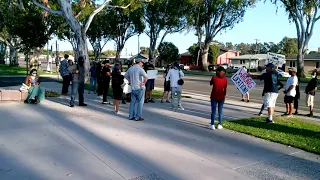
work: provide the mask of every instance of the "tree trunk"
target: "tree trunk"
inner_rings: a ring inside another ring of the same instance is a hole
[[[85,80],[86,82],[89,78],[89,74],[90,64],[88,53],[88,49],[87,40],[86,42],[87,37],[85,33],[83,33],[81,27],[76,34],[76,43],[77,45],[75,55],[75,60],[76,62],[81,55],[84,59],[85,78]]]
[[[204,71],[208,71],[208,57],[209,53],[207,52],[209,52],[209,48],[210,44],[209,42],[205,42],[204,48],[202,52],[202,70]]]
[[[150,38],[150,42],[149,57],[149,61],[152,61],[153,65],[155,62],[155,53],[156,43],[156,39]]]
[[[304,50],[303,52],[304,47],[300,47],[298,50],[297,61],[297,72],[298,70],[297,75],[298,77],[303,78],[305,77],[304,66]]]
[[[15,48],[11,46],[9,47],[10,51],[9,55],[10,53],[10,59],[9,57],[10,61],[10,66],[16,65],[16,61],[15,63],[16,59],[15,61],[16,57],[16,53],[17,55]]]

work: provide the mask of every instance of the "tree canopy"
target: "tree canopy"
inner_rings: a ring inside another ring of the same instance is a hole
[[[159,53],[159,57],[158,58],[163,61],[167,63],[167,64],[172,63],[178,61],[179,57],[179,50],[173,43],[169,42],[163,42],[159,45],[158,49]]]

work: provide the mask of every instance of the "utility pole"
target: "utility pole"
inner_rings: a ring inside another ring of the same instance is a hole
[[[140,34],[138,34],[138,56],[140,53]]]
[[[259,51],[258,46],[258,42],[261,40],[257,39],[253,39],[256,41],[256,47],[255,54],[258,54]]]

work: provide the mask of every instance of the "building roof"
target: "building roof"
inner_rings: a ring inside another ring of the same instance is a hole
[[[143,54],[138,54],[133,56],[132,55],[131,59],[149,59],[148,56],[149,55]]]
[[[180,54],[180,56],[191,56],[193,55],[189,52],[185,52],[185,53]]]
[[[267,54],[245,54],[247,55],[243,55],[229,58],[229,59],[234,60],[263,60],[267,59]]]
[[[320,61],[320,53],[316,53],[314,54],[309,54],[304,56],[304,60],[307,61]],[[295,55],[294,57],[290,57],[286,59],[289,60],[293,61],[291,60],[297,60],[297,58]]]

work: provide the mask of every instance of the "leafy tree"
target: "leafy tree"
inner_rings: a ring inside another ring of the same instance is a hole
[[[167,63],[167,64],[175,62],[179,59],[179,50],[173,43],[169,42],[163,42],[159,45],[158,49],[159,53],[159,59]]]
[[[255,49],[251,44],[243,43],[239,43],[241,44],[236,44],[235,47],[236,50],[240,52],[240,54],[244,55],[245,54],[253,54],[256,52],[254,51]]]
[[[131,4],[128,8],[124,9],[107,9],[106,15],[106,19],[105,23],[107,23],[109,28],[109,35],[111,39],[115,41],[117,49],[116,52],[116,59],[119,59],[122,51],[125,45],[126,41],[130,38],[135,35],[141,34],[144,30],[145,26],[142,20],[143,16],[143,11],[142,6],[140,2],[139,2],[135,4]],[[124,2],[120,0],[116,1],[113,1],[112,5],[122,5],[120,4]]]
[[[285,55],[287,57],[293,57],[298,55],[298,49],[297,38],[292,38],[284,37],[282,41],[279,44],[280,49],[280,53]]]
[[[234,50],[234,46],[233,46],[232,42],[227,42],[225,46],[226,49],[230,50]]]
[[[209,63],[213,64],[217,64],[217,63],[216,61],[220,53],[220,47],[214,44],[212,46],[211,44],[209,48],[209,52],[208,59]]]
[[[161,44],[166,36],[173,33],[179,32],[186,27],[186,19],[183,17],[186,13],[187,9],[184,5],[186,4],[184,0],[153,0],[148,3],[143,3],[144,13],[144,19],[146,26],[145,32],[150,39],[150,44],[149,57],[150,61],[155,59],[155,53],[157,41],[160,37],[160,32],[163,31],[164,33],[161,39],[159,44]]]
[[[289,20],[295,24],[297,32],[297,42],[298,46],[297,63],[297,67],[298,71],[297,73],[298,77],[305,77],[304,68],[304,54],[306,54],[309,41],[313,34],[313,30],[316,23],[320,18],[320,12],[318,11],[320,6],[320,0],[271,0],[274,4],[278,5],[279,1],[282,7],[284,7],[288,14]]]
[[[231,0],[227,1],[219,0],[212,0],[204,1],[196,0],[191,2],[192,6],[199,10],[198,15],[205,30],[205,37],[204,46],[200,49],[202,49],[202,69],[208,72],[208,56],[209,52],[210,44],[213,40],[215,36],[225,30],[233,28],[235,24],[239,23],[242,19],[247,9],[252,6],[255,1],[253,0]],[[191,16],[194,17],[196,16],[191,10]]]
[[[319,52],[317,51],[310,51],[309,54],[319,54]]]
[[[32,2],[39,7],[52,14],[58,16],[62,17],[71,29],[75,40],[74,47],[76,54],[76,58],[80,56],[84,57],[85,62],[84,66],[85,68],[85,72],[86,80],[89,76],[89,72],[90,64],[88,55],[87,34],[86,34],[95,16],[105,8],[106,6],[116,8],[120,8],[124,9],[129,7],[130,3],[136,0],[123,0],[123,4],[126,4],[126,6],[115,6],[117,7],[111,5],[111,0],[104,0],[102,4],[97,4],[98,1],[94,0],[56,0],[48,2],[48,0],[43,0],[44,4],[40,3],[36,0]],[[58,6],[54,6],[50,7],[52,3],[58,4]],[[78,17],[83,20],[84,21],[79,21]],[[78,10],[78,12],[74,12],[74,10]],[[85,8],[89,6],[91,8]],[[79,8],[72,8],[77,7]],[[147,0],[145,1],[151,1]]]
[[[116,55],[116,51],[112,50],[108,50],[101,53],[104,55],[109,56],[115,56]]]
[[[104,9],[101,14],[100,12],[93,20],[87,32],[87,36],[94,50],[93,55],[96,62],[99,58],[101,54],[102,50],[110,39],[111,39],[110,32],[111,31],[108,24],[106,22],[108,17],[105,15],[106,13]]]

